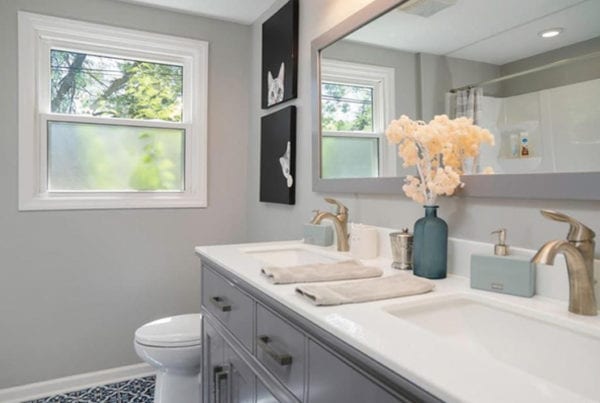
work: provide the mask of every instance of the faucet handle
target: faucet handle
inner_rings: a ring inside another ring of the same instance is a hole
[[[347,214],[348,212],[348,208],[344,205],[335,199],[333,198],[324,198],[324,199],[327,203],[336,205],[337,207],[337,214]]]
[[[556,221],[570,223],[570,228],[567,237],[568,241],[578,242],[585,241],[590,241],[594,239],[595,235],[594,231],[582,223],[567,215],[563,213],[556,211],[552,210],[542,209],[541,214],[545,217]]]

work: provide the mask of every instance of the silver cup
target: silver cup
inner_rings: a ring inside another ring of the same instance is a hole
[[[391,249],[392,249],[393,259],[392,268],[403,270],[412,270],[412,259],[413,239],[413,235],[409,233],[408,228],[404,228],[399,232],[390,233]]]

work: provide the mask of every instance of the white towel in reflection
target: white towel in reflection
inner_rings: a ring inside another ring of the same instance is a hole
[[[302,296],[315,305],[336,305],[372,301],[407,296],[425,293],[431,291],[435,286],[433,282],[413,275],[412,273],[401,273],[394,275],[380,278],[331,284],[315,285],[301,285],[296,288],[296,293]]]
[[[380,268],[363,265],[359,260],[348,260],[332,263],[320,263],[287,267],[275,267],[273,266],[261,268],[261,273],[268,279],[275,284],[285,284],[305,282],[315,282],[358,279],[376,277],[380,277],[383,273]]]

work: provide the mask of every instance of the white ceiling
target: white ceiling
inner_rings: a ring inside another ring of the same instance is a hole
[[[350,40],[413,52],[431,53],[484,62],[500,65],[585,40],[600,36],[600,0],[458,0],[456,4],[427,18],[394,10],[381,17],[348,36]],[[564,27],[564,32],[556,38],[544,39],[537,34],[541,31],[553,27]]]
[[[119,0],[121,1],[176,11],[184,13],[198,15],[246,24],[251,24],[271,6],[278,0]]]

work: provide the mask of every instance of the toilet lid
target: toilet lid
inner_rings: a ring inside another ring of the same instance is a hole
[[[201,344],[201,314],[186,314],[170,317],[162,318],[146,324],[137,329],[135,333],[135,341],[144,345],[160,347],[179,347],[197,345]]]

